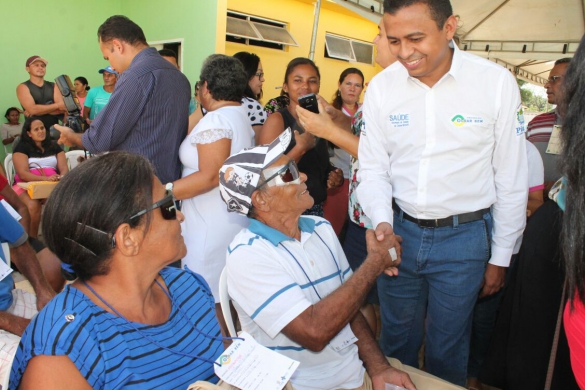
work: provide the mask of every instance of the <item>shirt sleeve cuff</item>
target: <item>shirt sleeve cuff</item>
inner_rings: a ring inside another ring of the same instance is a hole
[[[494,265],[504,267],[508,267],[510,263],[511,257],[513,253],[513,248],[505,248],[496,246],[492,243],[491,253],[491,257],[488,263]]]
[[[373,228],[375,229],[380,223],[385,222],[389,223],[392,227],[393,225],[393,212],[390,208],[390,211],[382,208],[380,209],[376,209],[371,216],[369,215],[367,216],[371,219]]]
[[[28,240],[28,236],[26,232],[23,231],[22,235],[15,241],[13,243],[9,243],[9,246],[13,248],[16,248],[24,244]]]
[[[265,332],[273,339],[281,332],[283,328],[287,326],[290,322],[297,318],[301,313],[311,306],[310,301],[301,301],[294,305],[281,316],[278,320],[274,322],[270,328],[265,329]]]

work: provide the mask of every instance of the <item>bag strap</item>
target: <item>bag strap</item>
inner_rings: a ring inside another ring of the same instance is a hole
[[[44,170],[40,165],[41,164],[39,164],[35,162],[31,162],[33,163],[29,163],[29,170],[31,165],[32,166],[36,165],[39,168],[32,168],[34,169],[38,169],[40,170],[42,175],[40,176],[46,176]]]
[[[558,344],[560,335],[560,329],[562,321],[562,316],[564,309],[564,304],[566,292],[567,284],[566,278],[565,280],[561,296],[560,305],[558,313],[556,325],[551,351],[545,384],[544,390],[549,390],[551,389],[556,357],[558,348]]]

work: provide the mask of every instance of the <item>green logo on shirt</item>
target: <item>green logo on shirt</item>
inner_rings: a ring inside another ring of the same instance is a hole
[[[466,122],[466,120],[463,116],[458,114],[453,117],[452,120],[451,120],[454,125],[458,127],[462,127]]]

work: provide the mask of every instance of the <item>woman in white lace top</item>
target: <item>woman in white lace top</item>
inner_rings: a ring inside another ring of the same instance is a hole
[[[202,275],[209,284],[216,302],[216,309],[219,310],[219,276],[225,264],[226,248],[236,234],[247,225],[247,218],[236,213],[229,213],[219,194],[219,170],[223,163],[230,155],[253,145],[254,134],[246,113],[240,102],[248,80],[242,65],[236,58],[216,54],[207,58],[203,64],[200,79],[199,100],[207,112],[183,142],[179,150],[179,156],[183,166],[182,178],[174,182],[173,191],[177,199],[182,200],[182,211],[186,217],[182,225],[182,231],[188,251],[186,256],[182,261],[182,266]],[[223,319],[220,310],[218,318]]]

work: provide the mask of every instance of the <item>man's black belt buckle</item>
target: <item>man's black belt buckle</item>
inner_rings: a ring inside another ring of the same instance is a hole
[[[424,219],[420,219],[412,218],[415,219],[419,227],[426,228],[432,228],[448,226],[452,226],[452,217],[446,217],[448,218],[440,219],[430,219],[426,220]],[[408,214],[405,214],[405,218],[406,216]]]

